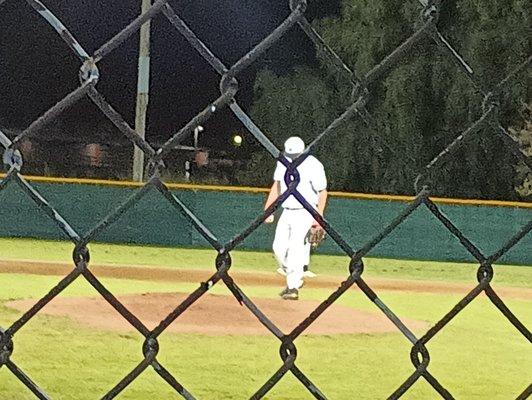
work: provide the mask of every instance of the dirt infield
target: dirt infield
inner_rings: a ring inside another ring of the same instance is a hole
[[[242,307],[232,296],[206,294],[181,315],[167,330],[171,332],[199,333],[213,335],[256,335],[267,334],[268,330],[258,321],[246,307]],[[56,298],[41,311],[45,314],[68,317],[86,326],[102,329],[125,331],[135,329],[122,317],[101,297],[91,297],[89,298]],[[398,331],[386,317],[377,313],[365,312],[334,304],[316,321],[306,330],[305,334],[378,333]],[[186,298],[186,294],[150,293],[149,294],[120,296],[120,301],[142,321],[148,328],[152,329]],[[303,320],[320,304],[316,301],[283,301],[279,299],[254,299],[254,303],[286,334]],[[36,300],[19,300],[6,303],[6,306],[23,311],[28,310]],[[426,329],[426,323],[406,318],[402,320],[413,330]]]
[[[166,282],[198,282],[207,281],[214,271],[174,268],[176,269],[139,266],[90,265],[90,269],[97,277]],[[375,278],[368,277],[364,279],[374,290],[418,292],[422,293],[465,294],[474,288],[475,281],[467,284],[461,283],[414,280]],[[62,263],[27,261],[0,260],[0,273],[15,273],[45,275],[64,276],[73,270],[72,264]],[[270,286],[281,287],[284,281],[283,277],[274,273],[246,272],[231,269],[231,275],[239,285],[258,286]],[[528,300],[532,300],[532,289],[519,287],[503,287],[497,286],[497,293],[501,296]],[[326,276],[320,276],[306,281],[306,287],[315,288],[333,289],[338,287],[341,279],[340,277]]]
[[[210,334],[258,335],[269,333],[247,308],[241,306],[232,296],[216,295],[208,293],[198,300],[169,327],[169,331]],[[104,299],[97,297],[55,298],[40,313],[68,317],[84,325],[97,328],[122,331],[134,329]],[[309,334],[374,333],[398,331],[383,314],[361,311],[334,304],[304,333]],[[91,265],[91,270],[97,277],[170,282],[200,282],[208,280],[213,271],[129,266]],[[151,330],[179,304],[187,297],[185,293],[146,293],[119,296],[120,301],[142,321]],[[320,304],[316,301],[300,300],[296,302],[277,299],[253,299],[258,306],[283,332],[287,333],[303,320]],[[473,285],[454,283],[370,278],[366,280],[374,290],[423,292],[434,293],[465,293],[472,289]],[[73,270],[69,264],[0,260],[0,273],[14,273],[63,276]],[[273,273],[257,273],[232,271],[232,277],[239,285],[283,287],[284,278]],[[341,277],[320,276],[307,281],[306,287],[334,289],[338,287]],[[507,287],[497,289],[498,293],[506,297],[532,299],[532,289]],[[27,310],[35,303],[34,299],[7,302],[6,306],[23,311]],[[406,325],[414,331],[427,328],[428,323],[404,318]]]

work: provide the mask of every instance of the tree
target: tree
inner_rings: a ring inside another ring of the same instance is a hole
[[[532,121],[531,117],[532,113],[532,105],[529,104],[524,107],[525,115],[525,121],[522,127],[518,129],[509,129],[513,135],[520,143],[523,153],[532,158]],[[516,191],[524,198],[530,200],[532,199],[532,171],[523,163],[516,166],[517,178],[517,184]]]
[[[331,100],[328,95],[330,91],[328,87],[327,78],[320,70],[307,67],[298,67],[293,75],[278,76],[267,70],[260,75],[255,84],[255,92],[256,96],[252,116],[254,120],[259,121],[259,126],[265,126],[274,143],[281,149],[286,138],[296,135],[302,137],[307,144],[329,124],[332,115],[341,113],[340,104]],[[334,138],[326,138],[321,142],[316,155],[324,161],[327,171],[335,171],[331,175],[333,185],[340,188],[346,183],[341,180],[347,178],[350,165],[350,150],[353,145],[353,137],[344,130],[336,133]],[[271,156],[264,149],[255,153],[247,167],[238,177],[240,182],[264,186],[271,182],[275,163]],[[327,156],[332,148],[336,152],[337,157],[333,158]]]
[[[383,78],[369,87],[371,95],[368,107],[373,122],[368,125],[355,118],[338,127],[320,143],[317,153],[328,169],[332,188],[339,190],[398,193],[414,193],[413,181],[425,165],[482,115],[482,96],[478,93],[490,90],[520,62],[528,57],[529,46],[526,36],[529,19],[524,0],[513,0],[503,3],[491,0],[467,2],[444,1],[439,28],[474,70],[475,81],[481,82],[481,87],[475,87],[449,55],[428,38],[416,45],[404,59]],[[308,141],[315,137],[351,104],[351,86],[318,54],[319,62],[315,65],[301,66],[282,76],[265,70],[257,76],[252,116],[277,145],[281,145],[284,138],[297,133]],[[384,0],[344,0],[338,17],[321,19],[313,24],[326,41],[359,76],[363,76],[414,32],[421,23],[419,17],[421,9],[415,1],[403,3],[398,9],[397,3]],[[515,198],[516,161],[492,127],[485,125],[481,130],[470,137],[461,149],[448,159],[436,173],[429,176],[430,188],[437,194],[449,196]],[[500,103],[499,117],[504,126],[514,125],[520,117],[516,111],[526,97],[526,75],[517,76],[496,100]],[[264,165],[264,155],[256,154],[252,159],[251,165]]]

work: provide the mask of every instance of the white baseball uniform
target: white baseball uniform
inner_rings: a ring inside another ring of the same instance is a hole
[[[299,289],[303,282],[303,268],[308,262],[310,255],[310,248],[305,239],[314,221],[313,217],[299,202],[292,194],[282,204],[283,211],[277,224],[273,246],[273,250],[280,267],[284,267],[286,271],[287,287],[291,289]],[[297,187],[298,192],[306,199],[308,203],[317,208],[319,193],[327,188],[327,181],[323,165],[319,160],[312,156],[308,156],[297,168],[300,178],[300,182]],[[282,163],[278,162],[274,174],[274,181],[280,182],[280,195],[288,189],[284,179],[286,168]]]

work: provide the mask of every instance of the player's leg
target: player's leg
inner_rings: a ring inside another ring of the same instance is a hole
[[[278,266],[277,272],[283,275],[286,275],[286,256],[288,251],[288,247],[290,232],[290,228],[288,223],[288,219],[286,215],[286,211],[283,210],[276,227],[275,235],[272,247]]]
[[[316,276],[316,274],[309,269],[310,263],[311,245],[308,239],[308,235],[307,234],[305,241],[305,248],[306,246],[305,252],[305,256],[303,261],[304,265],[303,270],[303,274],[305,278],[312,278]]]
[[[293,292],[295,290],[296,295],[293,297],[297,298],[297,290],[303,285],[303,269],[304,263],[308,257],[307,253],[308,249],[305,244],[305,239],[314,219],[305,209],[292,211],[287,215],[290,229],[288,251],[286,257],[287,277],[287,288]]]
[[[310,253],[311,245],[308,239],[308,232],[306,236],[305,234],[305,255],[303,259],[302,260],[303,264],[308,267],[308,266],[310,262]],[[308,252],[307,250],[308,248]]]

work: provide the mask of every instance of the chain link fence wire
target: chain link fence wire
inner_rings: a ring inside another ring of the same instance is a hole
[[[494,275],[493,264],[532,230],[532,220],[525,225],[498,250],[490,255],[483,254],[453,223],[430,198],[430,187],[442,166],[464,143],[466,138],[475,135],[481,127],[490,126],[490,134],[500,136],[515,155],[532,170],[532,159],[521,151],[517,142],[499,122],[497,98],[515,75],[529,66],[532,56],[516,65],[512,72],[491,89],[476,80],[473,70],[447,39],[439,32],[437,24],[441,5],[439,0],[420,0],[421,22],[415,32],[365,75],[360,76],[344,62],[322,39],[305,17],[306,0],[289,0],[291,13],[275,30],[234,64],[228,67],[197,37],[166,0],[156,0],[150,8],[90,55],[84,49],[57,17],[40,0],[25,0],[53,28],[80,61],[79,86],[43,114],[12,140],[0,131],[0,143],[4,148],[3,161],[9,168],[6,176],[0,183],[0,192],[8,185],[18,185],[74,244],[72,271],[8,328],[0,328],[0,367],[5,366],[39,399],[51,399],[44,390],[11,360],[16,333],[48,303],[81,276],[145,338],[142,350],[145,357],[104,395],[102,399],[113,399],[144,371],[151,366],[157,374],[185,399],[197,399],[157,359],[159,348],[158,339],[173,322],[212,287],[222,281],[241,305],[245,306],[280,342],[281,366],[250,398],[261,399],[290,371],[315,399],[328,399],[325,395],[297,365],[297,348],[294,341],[341,296],[355,285],[376,305],[412,345],[410,355],[414,372],[387,398],[398,399],[420,378],[424,378],[443,399],[454,399],[453,394],[429,371],[430,357],[427,345],[442,329],[483,292],[508,321],[531,343],[532,334],[504,303],[490,284]],[[349,119],[358,118],[367,125],[372,123],[366,105],[371,95],[370,85],[382,79],[409,53],[414,45],[426,38],[431,39],[446,56],[455,62],[458,70],[467,77],[482,99],[482,115],[436,157],[421,170],[414,183],[417,196],[387,227],[358,249],[354,249],[328,221],[320,216],[298,191],[299,177],[297,168],[325,135],[333,135],[336,128]],[[141,149],[149,160],[147,170],[149,179],[143,186],[84,235],[79,234],[44,197],[19,174],[24,160],[17,146],[25,138],[35,135],[73,104],[86,97],[90,98],[107,118],[133,143]],[[187,219],[218,253],[212,276],[195,290],[151,331],[110,292],[91,271],[88,244],[100,233],[114,223],[150,190],[159,191],[173,207]],[[160,175],[165,159],[175,146],[191,135],[195,127],[203,123],[227,106],[269,153],[287,167],[285,178],[288,188],[265,212],[261,214],[243,231],[226,243],[222,243],[211,232],[163,182]],[[100,77],[97,64],[139,30],[142,24],[160,14],[164,15],[220,76],[220,96],[207,106],[159,148],[155,148],[136,134],[134,130],[96,88]],[[231,277],[231,251],[257,229],[291,194],[319,223],[351,260],[346,267],[346,278],[334,292],[289,333],[282,332],[254,303]],[[239,89],[238,76],[278,41],[296,24],[302,29],[331,66],[347,77],[352,88],[352,104],[309,144],[304,153],[291,163],[282,156],[279,150],[238,104],[235,97]],[[470,292],[421,337],[417,337],[381,299],[364,280],[364,256],[420,207],[426,207],[478,262],[477,280]],[[532,395],[532,384],[518,394],[517,399],[526,399]]]

